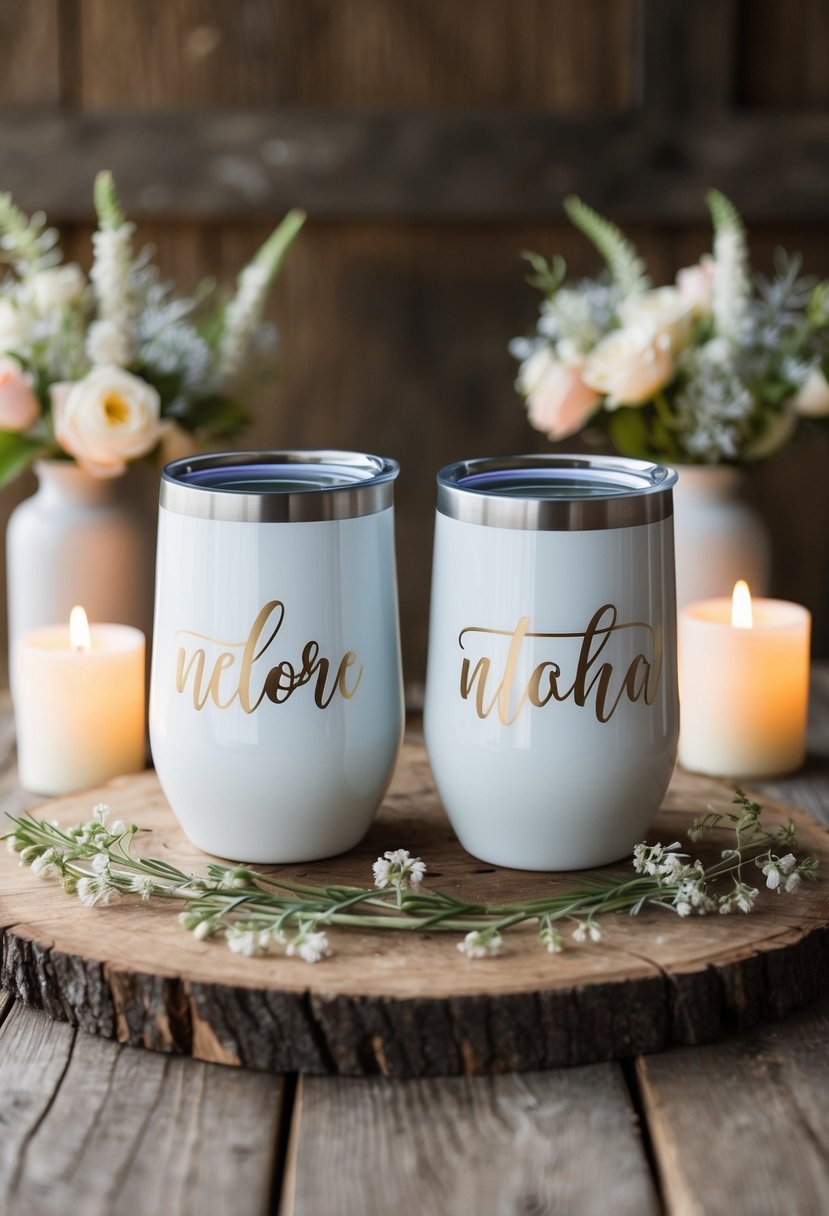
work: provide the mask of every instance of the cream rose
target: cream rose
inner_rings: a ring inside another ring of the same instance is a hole
[[[690,308],[693,315],[702,316],[711,311],[713,301],[715,268],[714,258],[705,255],[698,264],[680,269],[677,274],[676,287],[681,297]]]
[[[670,340],[666,334],[660,334],[649,326],[635,326],[612,331],[596,345],[588,356],[582,374],[584,384],[607,397],[606,406],[611,409],[623,405],[643,405],[669,381],[673,373]]]
[[[25,431],[37,420],[41,411],[39,401],[33,390],[33,378],[23,370],[18,362],[11,358],[0,358],[0,430],[15,432]]]
[[[73,384],[54,384],[51,391],[56,440],[65,451],[76,458],[79,464],[96,477],[116,477],[124,472],[128,461],[143,456],[155,446],[162,433],[159,395],[151,385],[117,367],[96,367],[82,380]]]
[[[823,417],[829,415],[829,384],[820,369],[816,367],[811,370],[805,382],[798,392],[789,403],[792,409],[800,416],[810,418]]]
[[[86,286],[86,280],[79,266],[73,263],[48,268],[34,274],[26,281],[23,290],[25,300],[34,311],[45,316],[59,313],[79,302]]]
[[[620,306],[620,317],[625,327],[649,326],[659,335],[667,335],[672,351],[675,355],[690,342],[692,334],[692,308],[675,287],[663,287],[630,297]]]
[[[600,402],[600,395],[584,383],[579,365],[565,363],[554,358],[548,346],[543,346],[536,351],[520,366],[518,380],[519,388],[526,397],[529,421],[534,428],[545,433],[550,439],[561,439],[581,430]]]

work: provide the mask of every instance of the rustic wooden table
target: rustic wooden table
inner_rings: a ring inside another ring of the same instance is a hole
[[[0,995],[0,1211],[11,1216],[45,1216],[80,1209],[84,1216],[291,1213],[301,1216],[382,1216],[405,1208],[446,1216],[530,1216],[535,1213],[699,1216],[776,1214],[822,1216],[829,1206],[829,998],[785,1019],[703,1047],[682,1048],[623,1062],[520,1075],[404,1081],[267,1075],[153,1053],[96,1038]],[[829,824],[829,665],[814,673],[809,763],[797,776],[761,787]],[[34,802],[15,782],[13,725],[7,709],[0,716],[0,809],[17,810]]]

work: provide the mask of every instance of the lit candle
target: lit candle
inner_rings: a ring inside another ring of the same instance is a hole
[[[745,582],[736,584],[732,599],[715,599],[693,603],[681,611],[679,623],[679,658],[681,722],[679,760],[686,769],[718,776],[761,777],[791,772],[802,764],[805,754],[809,669],[810,613],[800,605],[778,600],[758,599],[753,602]]]
[[[142,770],[145,762],[144,698],[145,637],[133,627],[109,624],[88,624],[83,608],[74,608],[69,626],[46,626],[17,638],[12,651],[12,686],[18,745],[19,780],[26,789],[45,795],[69,793],[99,784],[115,776]]]

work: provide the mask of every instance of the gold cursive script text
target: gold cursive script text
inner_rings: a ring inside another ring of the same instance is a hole
[[[661,637],[645,622],[619,623],[616,606],[607,603],[596,611],[582,633],[530,633],[530,619],[523,616],[513,632],[469,626],[461,631],[458,641],[463,651],[467,634],[509,637],[507,654],[497,686],[492,687],[493,659],[486,655],[474,662],[467,656],[461,661],[460,694],[463,700],[472,699],[477,716],[485,720],[495,709],[502,725],[511,726],[527,704],[541,709],[552,701],[563,702],[571,699],[581,707],[585,707],[591,694],[595,694],[595,713],[599,722],[607,723],[624,698],[631,702],[642,700],[650,706],[655,699],[661,674],[662,658]],[[537,664],[521,689],[516,686],[517,667],[526,638],[558,640],[573,639],[580,643],[573,677],[562,676],[561,664],[551,659]],[[644,630],[651,647],[651,657],[638,652],[619,673],[603,654],[612,637],[621,630]]]
[[[313,682],[314,703],[321,709],[327,708],[338,693],[345,700],[352,699],[358,688],[364,671],[355,652],[350,650],[344,654],[333,676],[331,660],[321,655],[319,643],[312,639],[305,644],[297,664],[285,659],[268,668],[262,677],[262,660],[276,639],[285,618],[285,606],[280,600],[272,600],[265,604],[257,616],[246,640],[242,642],[226,642],[187,630],[177,632],[176,689],[182,695],[190,684],[194,709],[200,711],[211,701],[219,710],[225,710],[237,701],[246,714],[254,713],[266,699],[273,704],[283,704],[300,688]],[[188,643],[195,639],[209,644],[212,654],[209,662],[205,645],[188,652]]]

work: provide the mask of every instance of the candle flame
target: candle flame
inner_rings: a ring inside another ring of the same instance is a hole
[[[752,602],[750,590],[745,580],[739,580],[734,587],[732,597],[731,623],[733,628],[746,629],[753,629],[753,621]]]
[[[69,625],[70,645],[74,651],[85,653],[91,649],[91,640],[88,619],[85,610],[80,606],[74,606],[71,612]]]

